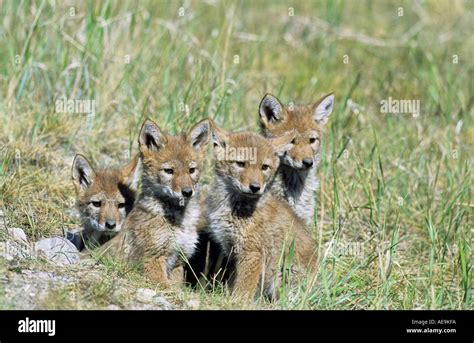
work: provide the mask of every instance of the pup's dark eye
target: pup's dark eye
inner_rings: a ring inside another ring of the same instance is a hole
[[[295,144],[296,140],[294,139],[296,138],[292,139],[291,144]]]
[[[99,201],[93,201],[92,204],[94,207],[100,207],[101,206],[101,202]]]
[[[193,174],[196,170],[196,168],[190,168],[189,171],[190,174]]]
[[[119,210],[120,209],[125,207],[125,203],[119,203],[118,206]]]
[[[173,169],[166,168],[168,169],[164,169],[164,172],[171,175],[174,173]]]
[[[309,141],[312,145],[316,140],[316,138],[310,138]]]
[[[236,161],[237,166],[241,167],[245,167],[245,162],[240,161]]]
[[[265,164],[262,165],[262,170],[265,171],[269,169],[269,165]]]

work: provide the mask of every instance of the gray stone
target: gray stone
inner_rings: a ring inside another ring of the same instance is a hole
[[[156,294],[156,293],[154,290],[146,288],[139,288],[138,290],[137,288],[136,294],[135,296],[137,301],[144,303],[152,303]]]
[[[10,241],[0,242],[0,257],[8,261],[20,260],[25,259],[31,256],[30,247],[26,244],[22,242],[18,242],[13,240],[8,240]]]
[[[112,304],[109,305],[103,308],[105,310],[122,310],[119,306]]]
[[[153,304],[158,306],[160,309],[165,310],[172,310],[173,308],[173,307],[169,301],[165,298],[157,295],[158,296],[153,297]]]
[[[11,238],[17,241],[28,243],[28,240],[26,235],[22,228],[7,228],[7,232],[10,237]]]
[[[187,308],[192,309],[190,310],[195,310],[199,309],[200,305],[200,301],[197,299],[189,299],[186,304]]]
[[[43,256],[50,261],[54,263],[59,265],[63,265],[74,264],[79,262],[79,252],[77,248],[70,242],[66,239],[61,237],[55,237],[51,238],[46,238],[39,241],[35,244],[35,250],[38,254]]]

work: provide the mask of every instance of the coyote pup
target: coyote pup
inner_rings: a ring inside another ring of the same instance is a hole
[[[315,244],[303,221],[297,217],[287,203],[276,198],[268,191],[280,162],[278,156],[290,148],[294,134],[288,134],[272,139],[267,139],[253,132],[228,133],[211,122],[212,137],[216,159],[213,192],[208,198],[208,220],[210,232],[214,241],[218,242],[225,255],[233,259],[235,269],[229,283],[234,295],[244,298],[252,298],[260,292],[271,299],[275,297],[278,285],[279,261],[281,256],[288,252],[290,245],[295,244],[293,261],[302,266],[310,266],[314,260],[316,249]],[[252,159],[245,158],[253,155]]]
[[[284,107],[276,97],[270,94],[266,94],[259,105],[260,123],[262,134],[266,137],[278,137],[292,130],[296,130],[296,136],[293,141],[293,147],[281,157],[281,164],[277,172],[275,181],[272,186],[271,192],[279,198],[287,201],[299,217],[304,220],[307,225],[312,225],[315,207],[315,192],[318,186],[317,170],[320,160],[320,152],[322,133],[322,127],[326,124],[333,109],[334,97],[332,93],[323,97],[314,104],[307,106],[294,106]]]
[[[112,169],[94,170],[89,162],[84,156],[77,154],[73,162],[72,171],[72,179],[75,189],[77,198],[76,202],[76,206],[80,214],[81,221],[83,226],[83,243],[88,244],[95,245],[104,243],[119,232],[123,222],[127,215],[131,210],[134,204],[137,187],[139,170],[138,165],[139,165],[138,156],[132,159],[126,166],[121,169]]]
[[[193,254],[197,240],[197,225],[200,218],[199,193],[199,176],[205,153],[205,147],[209,134],[209,124],[207,120],[201,121],[192,128],[189,133],[175,136],[164,134],[152,120],[146,120],[142,126],[139,136],[139,147],[143,168],[140,193],[133,209],[125,221],[123,231],[102,248],[105,253],[109,250],[112,254],[129,263],[143,264],[144,272],[154,281],[166,287],[183,281],[183,259],[189,258]]]

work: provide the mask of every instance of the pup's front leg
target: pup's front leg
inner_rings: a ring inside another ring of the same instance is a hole
[[[233,287],[233,295],[238,298],[249,300],[253,299],[256,293],[258,284],[261,277],[263,260],[261,254],[257,252],[243,252],[237,259],[236,274]]]
[[[171,286],[178,288],[182,286],[184,282],[184,270],[183,266],[179,265],[178,265],[171,271],[170,278],[170,282]]]
[[[170,287],[170,282],[167,273],[167,266],[166,262],[167,260],[166,256],[156,256],[158,257],[153,257],[144,262],[144,271],[153,282],[155,282],[164,287]]]

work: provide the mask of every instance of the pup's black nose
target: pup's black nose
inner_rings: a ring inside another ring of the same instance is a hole
[[[305,158],[304,160],[303,158],[303,162],[302,160],[304,166],[307,168],[308,168],[312,167],[313,163],[313,161],[314,160],[310,159]]]
[[[260,184],[256,183],[251,183],[249,186],[250,190],[254,193],[256,193],[261,189]]]
[[[182,189],[182,195],[186,197],[188,197],[192,196],[193,192],[192,188],[190,187],[186,187]]]
[[[105,226],[106,228],[111,230],[115,228],[116,226],[116,221],[112,220],[108,220],[105,222]]]

